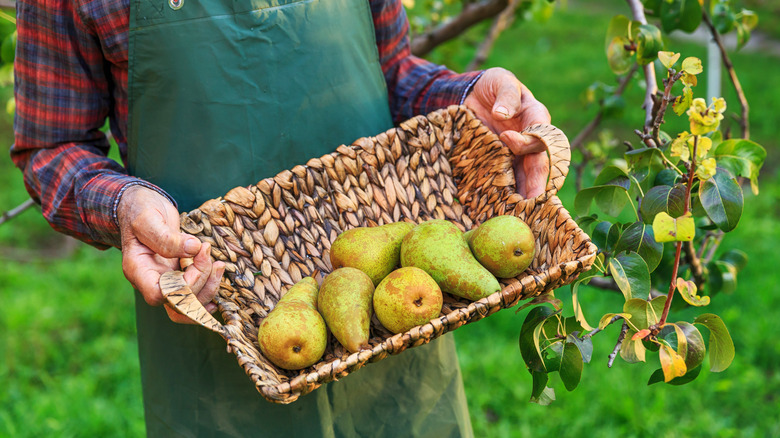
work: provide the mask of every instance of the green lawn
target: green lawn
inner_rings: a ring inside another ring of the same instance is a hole
[[[724,240],[723,249],[740,248],[747,252],[751,261],[740,275],[738,291],[734,295],[717,296],[707,310],[722,315],[734,338],[738,355],[730,370],[717,374],[704,371],[698,380],[686,386],[645,385],[656,364],[628,365],[618,359],[611,370],[604,365],[617,335],[616,326],[595,337],[593,362],[586,366],[580,386],[569,394],[557,380],[552,381],[558,400],[547,408],[527,402],[532,384],[517,348],[517,335],[526,312],[507,310],[455,331],[475,432],[480,437],[564,436],[569,437],[757,437],[780,436],[780,345],[772,335],[780,330],[778,282],[776,247],[780,239],[779,215],[780,179],[774,108],[780,97],[778,78],[770,73],[780,71],[780,60],[756,54],[737,54],[733,56],[752,107],[753,139],[767,147],[769,154],[758,197],[747,193],[742,223]],[[142,436],[144,431],[136,348],[132,290],[123,278],[119,251],[100,252],[80,243],[66,258],[49,257],[51,248],[69,250],[35,211],[31,209],[10,223],[0,226],[0,285],[4,303],[0,310],[0,351],[4,352],[0,368],[0,436]],[[609,14],[559,10],[547,24],[526,23],[500,37],[489,63],[512,69],[550,109],[554,122],[572,137],[592,118],[594,110],[584,108],[579,97],[591,81],[613,82],[603,54],[603,38]],[[0,161],[0,212],[16,206],[27,197],[21,178],[5,155]],[[622,296],[586,287],[580,298],[591,321],[622,304]],[[631,131],[641,123],[642,111],[629,103],[625,119],[605,123],[619,138],[633,141]],[[469,50],[449,44],[433,56],[447,59],[456,67],[469,61]],[[10,143],[10,120],[0,118],[0,143],[4,152]],[[686,56],[706,56],[703,48],[675,43],[672,48]],[[637,83],[632,85],[626,98],[632,103],[643,94]],[[697,312],[686,309],[675,311],[673,318],[691,320]],[[565,205],[571,206],[573,192],[571,183],[560,193]],[[556,292],[567,303],[568,287]],[[728,94],[729,106],[736,109],[733,93]],[[696,89],[703,94],[704,83]]]

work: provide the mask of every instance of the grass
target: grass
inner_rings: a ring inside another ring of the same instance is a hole
[[[742,223],[726,238],[722,249],[741,248],[750,255],[750,263],[740,275],[736,294],[715,297],[707,311],[720,314],[733,334],[738,357],[730,369],[717,374],[704,371],[698,380],[684,387],[645,384],[656,364],[630,365],[618,360],[612,369],[605,368],[606,357],[614,344],[617,326],[596,337],[593,362],[586,366],[580,386],[569,394],[557,380],[552,380],[558,400],[547,408],[528,403],[531,381],[518,351],[517,336],[526,312],[504,311],[455,331],[476,437],[568,436],[609,437],[753,437],[780,436],[780,373],[780,345],[773,336],[780,330],[778,283],[776,244],[780,241],[779,208],[773,201],[780,198],[780,179],[774,109],[780,96],[776,77],[768,72],[780,71],[779,59],[753,54],[733,55],[752,106],[753,139],[766,146],[770,157],[761,178],[761,194],[756,197],[747,193]],[[0,290],[4,299],[0,314],[0,382],[0,436],[142,436],[144,432],[139,373],[137,361],[132,290],[121,273],[120,254],[115,250],[100,252],[80,243],[67,258],[46,257],[47,250],[63,243],[35,210],[29,210],[10,223],[0,226]],[[525,23],[502,36],[488,63],[513,69],[550,109],[554,122],[572,136],[593,117],[594,109],[582,106],[578,98],[591,81],[613,81],[602,53],[603,34],[610,16],[604,12],[558,11],[547,24]],[[0,211],[10,209],[27,198],[20,175],[7,158],[0,158]],[[586,287],[581,298],[591,322],[622,303],[619,296]],[[631,103],[626,107],[624,120],[610,120],[605,124],[618,138],[632,140],[631,130],[640,124],[644,113]],[[434,55],[457,67],[469,61],[469,53],[460,46],[448,45]],[[0,117],[0,143],[4,149],[11,142],[9,121]],[[674,49],[686,55],[705,56],[703,48],[675,43]],[[643,92],[635,83],[626,95],[629,102],[636,102]],[[572,206],[573,191],[570,183],[561,194],[565,206]],[[699,312],[677,309],[673,318],[690,320]],[[569,295],[567,287],[556,292],[566,303]],[[732,96],[728,95],[730,108],[737,108]]]

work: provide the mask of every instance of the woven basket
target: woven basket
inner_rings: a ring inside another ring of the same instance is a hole
[[[253,186],[235,188],[221,198],[206,201],[200,208],[181,215],[182,230],[212,245],[212,258],[226,262],[226,271],[215,299],[225,322],[224,326],[202,308],[178,271],[164,275],[161,285],[169,303],[201,324],[221,335],[263,397],[274,403],[290,403],[318,387],[410,347],[420,346],[443,334],[570,282],[593,263],[597,250],[555,196],[568,171],[570,152],[566,136],[554,126],[537,125],[524,133],[538,137],[548,146],[551,168],[546,192],[535,199],[526,199],[516,193],[511,151],[465,107],[454,106],[413,118],[377,136],[360,139],[331,153],[262,181]],[[257,346],[257,327],[289,287],[305,276],[315,275],[319,282],[330,270],[329,247],[342,230],[360,226],[374,226],[397,221],[421,222],[433,218],[450,220],[465,231],[491,217],[508,214],[518,216],[532,227],[538,252],[530,268],[516,278],[500,281],[503,289],[475,303],[446,294],[441,316],[404,333],[392,335],[374,317],[371,328],[371,348],[351,355],[331,335],[325,355],[316,365],[300,371],[281,370],[264,358]]]

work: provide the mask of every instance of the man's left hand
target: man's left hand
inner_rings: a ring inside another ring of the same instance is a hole
[[[545,188],[549,171],[549,162],[544,144],[535,137],[522,135],[521,131],[535,124],[549,124],[551,119],[547,108],[535,98],[528,88],[524,85],[510,72],[501,68],[492,68],[485,71],[465,100],[465,105],[473,111],[481,121],[497,134],[502,142],[508,146],[515,156],[514,167],[518,193],[527,198],[533,198],[543,193]]]

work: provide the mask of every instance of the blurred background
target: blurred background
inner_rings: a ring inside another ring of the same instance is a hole
[[[585,366],[580,387],[569,393],[557,378],[550,379],[557,398],[549,407],[530,403],[531,379],[518,350],[518,335],[527,311],[509,309],[455,331],[475,435],[481,437],[565,436],[612,437],[780,437],[780,343],[773,335],[780,331],[780,272],[777,268],[780,207],[780,149],[776,113],[780,99],[780,5],[774,0],[745,0],[737,3],[756,12],[760,20],[747,45],[737,52],[732,45],[728,51],[750,104],[751,139],[767,148],[767,159],[761,171],[759,195],[745,189],[744,213],[736,230],[726,236],[719,250],[740,249],[750,257],[747,266],[740,272],[735,293],[717,295],[706,310],[721,316],[732,334],[737,355],[730,369],[718,374],[704,370],[697,380],[685,386],[646,385],[657,364],[627,364],[618,359],[611,369],[606,364],[620,329],[615,324],[594,337],[593,361]],[[35,206],[0,225],[0,383],[0,436],[144,436],[132,290],[121,272],[121,255],[118,250],[100,251],[52,231]],[[600,108],[588,100],[588,87],[597,82],[615,86],[616,80],[607,63],[603,42],[610,19],[617,14],[632,15],[626,2],[572,1],[521,2],[514,19],[495,39],[480,68],[499,66],[512,70],[549,109],[554,123],[573,139],[595,117]],[[22,205],[29,197],[7,151],[13,141],[10,63],[13,51],[3,44],[0,71],[0,190],[0,215]],[[638,141],[633,131],[642,127],[645,113],[640,107],[645,92],[638,74],[583,146],[587,150],[609,149],[624,152],[623,141]],[[424,56],[460,72],[469,68],[495,22],[483,20]],[[459,1],[415,1],[406,1],[415,37],[464,7]],[[705,70],[695,91],[698,97],[707,90],[707,37],[676,32],[666,40],[666,49],[703,59]],[[623,296],[610,291],[584,286],[579,299],[591,321],[622,306]],[[560,196],[567,209],[573,209],[575,173],[571,173]],[[739,107],[733,87],[724,73],[721,91],[731,109]],[[12,21],[0,16],[0,41],[5,41],[14,29]],[[673,309],[673,320],[692,320],[700,310]],[[571,314],[569,287],[555,291]],[[13,18],[13,1],[1,0],[0,12]],[[685,127],[687,121],[668,113],[669,125]],[[592,170],[585,164],[580,171],[587,186]],[[574,151],[574,162],[583,162],[582,152]]]

